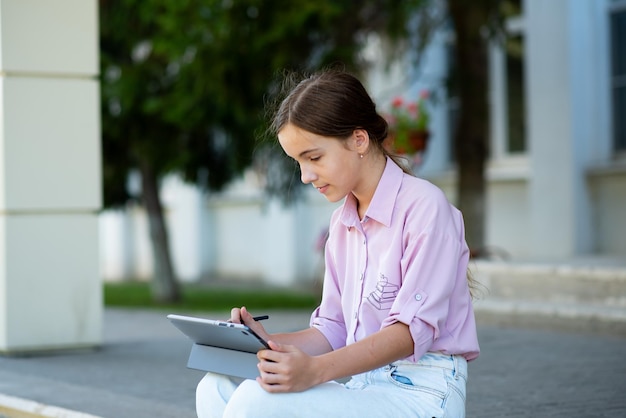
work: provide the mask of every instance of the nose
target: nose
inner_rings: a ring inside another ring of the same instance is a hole
[[[300,167],[301,173],[301,180],[303,184],[309,184],[316,180],[318,178],[317,177],[313,170],[301,165]]]

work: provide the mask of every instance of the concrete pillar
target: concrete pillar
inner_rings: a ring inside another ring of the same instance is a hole
[[[588,115],[593,103],[584,99],[592,87],[593,63],[584,57],[594,47],[585,39],[592,29],[588,21],[590,17],[588,9],[592,2],[580,2],[569,0],[546,1],[542,0],[526,0],[527,65],[528,103],[533,103],[528,109],[529,152],[531,163],[529,190],[530,221],[530,246],[535,257],[551,259],[564,258],[591,252],[593,245],[590,202],[585,181],[585,171],[590,155],[589,144],[594,139]]]
[[[93,0],[0,0],[0,353],[14,353],[95,346],[101,343],[103,308],[98,256],[98,224],[97,213],[101,206],[100,118],[99,110],[97,1]]]

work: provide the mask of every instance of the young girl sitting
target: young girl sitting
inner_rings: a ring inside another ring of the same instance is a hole
[[[325,274],[321,304],[312,314],[309,329],[291,333],[268,334],[245,308],[233,308],[230,321],[244,323],[269,342],[271,349],[258,352],[260,378],[241,382],[229,377],[208,373],[197,387],[196,407],[199,418],[212,417],[464,417],[467,373],[467,361],[477,358],[479,351],[467,269],[469,256],[461,213],[448,202],[442,191],[430,183],[403,171],[401,160],[387,151],[383,144],[389,128],[360,81],[346,72],[327,71],[304,79],[287,94],[274,117],[272,127],[285,153],[299,164],[302,183],[313,185],[330,202],[345,201],[332,215],[325,251]],[[335,380],[351,377],[344,385]]]

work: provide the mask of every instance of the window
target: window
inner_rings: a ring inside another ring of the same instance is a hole
[[[522,10],[522,0],[502,0],[501,5],[501,11],[505,24],[505,34],[504,39],[494,39],[489,49],[490,117],[491,131],[490,156],[491,160],[513,159],[524,160],[527,149],[527,134],[525,57],[526,53],[524,20]],[[447,90],[448,118],[451,127],[455,127],[459,112],[459,105],[457,80],[452,78],[448,80]],[[454,74],[455,61],[454,56],[454,39],[448,39],[446,47],[446,56],[449,74]],[[454,129],[450,130],[450,150],[453,150]],[[451,154],[450,159],[455,159]]]
[[[458,80],[452,76],[447,81],[447,87],[446,91],[447,95],[447,115],[448,125],[450,128],[448,141],[449,145],[448,150],[447,160],[452,162],[456,160],[455,151],[455,139],[459,120],[460,106],[460,100],[458,90]],[[448,74],[455,74],[456,70],[455,47],[454,38],[449,35],[445,47],[445,51],[448,68]]]
[[[501,3],[501,10],[505,23],[505,37],[501,40],[494,40],[490,53],[491,113],[492,138],[491,147],[491,158],[497,160],[525,154],[527,147],[527,136],[525,54],[525,41],[524,24],[521,0],[506,0]]]
[[[612,116],[613,132],[613,146],[615,151],[620,153],[626,151],[626,1],[614,1],[611,8],[610,23],[611,63]]]
[[[516,34],[508,37],[505,44],[506,74],[506,102],[507,112],[506,116],[507,120],[507,140],[506,149],[508,153],[513,153],[524,152],[526,149],[526,125],[524,83],[524,37],[520,34]]]

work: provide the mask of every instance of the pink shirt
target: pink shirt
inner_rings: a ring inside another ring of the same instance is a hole
[[[387,164],[363,221],[358,218],[355,196],[347,195],[343,206],[336,209],[331,218],[325,253],[326,268],[322,301],[311,317],[311,325],[321,331],[334,349],[356,342],[398,321],[408,325],[414,342],[414,353],[410,360],[416,361],[427,351],[463,355],[468,361],[476,358],[479,352],[473,308],[466,277],[469,253],[464,237],[464,227],[461,213],[449,203],[441,190],[427,181],[405,174],[391,159],[387,159]]]

